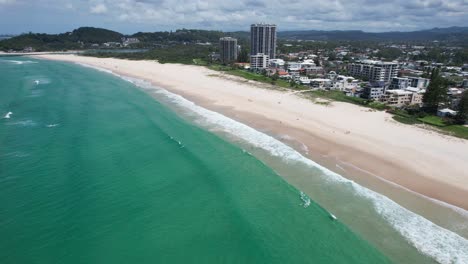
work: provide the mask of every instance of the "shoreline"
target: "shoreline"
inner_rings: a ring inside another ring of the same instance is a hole
[[[296,146],[296,150],[332,170],[360,183],[366,183],[378,181],[387,181],[386,185],[393,183],[417,193],[468,210],[468,201],[462,197],[468,197],[468,175],[464,174],[468,169],[468,145],[465,141],[429,132],[416,127],[409,127],[390,120],[388,114],[380,112],[371,112],[364,108],[344,103],[332,102],[332,106],[318,105],[290,93],[252,87],[265,85],[233,77],[223,78],[218,72],[195,66],[164,64],[148,61],[133,61],[64,55],[42,55],[37,58],[83,63],[109,70],[120,74],[142,79],[180,95],[207,109],[220,113],[268,134],[273,135],[277,138],[287,134],[290,140],[279,139],[291,145],[306,146],[310,151],[302,150]],[[347,112],[353,113],[360,118],[380,121],[401,133],[409,131],[408,137],[424,137],[423,143],[427,144],[434,140],[438,142],[438,148],[443,148],[442,142],[455,146],[461,160],[466,162],[461,167],[439,166],[424,161],[422,157],[430,157],[433,161],[438,159],[429,149],[421,153],[408,146],[406,150],[399,146],[392,149],[391,138],[386,142],[376,142],[371,136],[367,141],[365,136],[370,136],[357,127],[346,120],[354,117]],[[308,108],[326,116],[325,110],[333,111],[333,117],[341,120],[327,124],[327,118],[314,118],[313,114],[301,111]],[[452,173],[451,179],[437,179],[433,174],[423,172],[440,171],[444,169]],[[255,101],[259,101],[260,105],[255,108]],[[409,157],[415,162],[407,162]],[[345,124],[340,126],[340,121]],[[277,107],[282,109],[271,109]],[[389,151],[384,147],[389,147]]]

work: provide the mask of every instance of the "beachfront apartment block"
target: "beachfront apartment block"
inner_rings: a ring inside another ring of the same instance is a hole
[[[392,90],[395,89],[405,89],[409,87],[412,87],[420,89],[426,89],[429,84],[430,80],[425,78],[419,77],[394,77],[391,81],[390,86],[389,84],[388,89]]]
[[[423,93],[421,92],[414,92],[406,90],[399,89],[396,89],[392,90],[387,90],[379,99],[379,101],[393,107],[400,107],[410,105],[414,105],[416,104],[421,105],[422,103]]]
[[[357,77],[364,78],[368,79],[371,82],[383,82],[388,83],[395,77],[397,77],[398,69],[399,71],[398,63],[394,62],[385,62],[373,60],[362,60],[357,62],[348,64],[347,68],[350,75]]]
[[[410,82],[409,78],[401,77],[393,77],[390,84],[388,87],[389,90],[404,89],[411,86],[411,82]]]
[[[267,55],[262,53],[258,53],[258,54],[250,56],[250,65],[251,69],[255,70],[259,70],[268,68],[269,64],[269,55]]]
[[[411,83],[410,84],[411,87],[413,87],[421,89],[426,89],[428,86],[430,82],[430,80],[426,78],[418,77],[408,77]]]
[[[237,39],[230,37],[224,37],[219,39],[220,55],[220,59],[222,64],[228,64],[236,61],[238,56],[238,48]]]
[[[325,78],[313,78],[315,79],[310,79],[310,85],[312,88],[319,89],[330,89],[330,88],[332,85],[332,80]]]
[[[368,84],[364,87],[362,97],[367,99],[374,100],[378,100],[382,97],[385,92],[385,85],[381,82],[379,83],[370,83]]]
[[[260,53],[264,54],[269,56],[269,59],[275,59],[276,55],[277,35],[277,29],[275,24],[269,24],[260,23],[256,24],[252,24],[250,34],[251,32],[251,55],[256,55]]]

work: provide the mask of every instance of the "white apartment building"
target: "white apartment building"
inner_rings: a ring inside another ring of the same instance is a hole
[[[262,53],[258,53],[258,54],[250,56],[250,61],[251,69],[256,69],[254,70],[260,69],[264,69],[268,68],[269,62],[269,55],[266,55]]]
[[[390,106],[399,107],[405,106],[406,105],[421,104],[422,102],[423,93],[417,93],[409,91],[399,89],[395,89],[393,90],[387,90],[379,99],[379,101],[384,103]]]
[[[128,38],[122,37],[121,40],[123,45],[126,46],[133,44],[139,43],[140,42],[138,38]]]
[[[411,82],[409,78],[401,77],[395,77],[393,78],[392,78],[391,82],[388,88],[389,90],[404,89],[405,89],[410,86]]]
[[[295,81],[300,83],[304,85],[308,85],[312,82],[311,81],[308,77],[304,76],[296,76],[294,79]]]
[[[272,68],[284,68],[285,65],[285,61],[282,59],[270,59],[269,62],[269,66]]]
[[[326,89],[330,88],[331,86],[332,81],[330,79],[320,78],[316,78],[314,79],[310,79],[310,84],[313,88]]]
[[[352,77],[340,75],[338,75],[332,80],[332,84],[330,88],[330,89],[342,91],[352,91],[358,88],[359,82],[359,81]]]
[[[293,71],[297,72],[301,70],[301,62],[288,62],[287,66],[287,70],[290,72]]]
[[[398,69],[398,63],[394,62],[386,62],[371,60],[364,60],[357,62],[348,64],[348,72],[353,76],[357,77],[366,78],[372,82],[384,82],[389,83],[393,78],[397,77]]]
[[[430,82],[430,80],[426,78],[418,77],[408,77],[408,78],[410,81],[410,86],[413,87],[422,89],[426,89],[428,86]]]
[[[288,62],[287,65],[287,69],[290,73],[295,74],[299,73],[300,71],[305,73],[308,74],[315,74],[322,73],[324,69],[320,66],[316,66],[316,65],[313,60],[308,59],[301,62]]]

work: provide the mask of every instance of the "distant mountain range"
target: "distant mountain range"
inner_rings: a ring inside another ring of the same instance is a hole
[[[292,31],[284,31],[278,32],[278,38],[284,39],[309,40],[331,40],[354,41],[434,41],[436,40],[441,41],[468,42],[468,27],[451,27],[447,28],[437,28],[408,32],[391,32],[371,33],[358,30],[340,31],[324,31],[314,30]]]
[[[250,36],[249,32],[244,31],[230,32],[226,32],[206,30],[183,29],[172,32],[141,32],[131,35],[126,35],[113,31],[105,29],[89,27],[83,27],[70,32],[59,34],[36,34],[32,33],[24,34],[6,39],[0,40],[0,50],[22,50],[27,47],[31,47],[38,51],[44,51],[88,48],[95,44],[102,44],[108,42],[120,42],[122,37],[136,37],[143,43],[190,43],[207,42],[216,43],[223,36],[231,36],[239,38],[240,41],[246,43]],[[278,38],[288,40],[312,40],[335,41],[390,41],[403,42],[418,41],[422,42],[429,41],[441,41],[454,43],[468,46],[468,27],[450,27],[448,28],[438,28],[409,32],[394,32],[372,33],[357,30],[343,31],[324,31],[314,30],[292,31],[282,31],[278,32]]]

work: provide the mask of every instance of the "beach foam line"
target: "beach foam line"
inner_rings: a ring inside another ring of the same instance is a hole
[[[448,208],[454,211],[460,215],[466,218],[468,218],[468,211],[464,209],[445,202],[429,197],[414,191],[396,183],[388,180],[375,174],[371,172],[361,168],[351,163],[343,161],[338,159],[339,162],[344,165],[360,171],[367,174],[371,175],[388,184],[392,185],[396,187],[404,190],[411,193],[412,194],[431,201],[432,202],[444,207]],[[341,169],[343,167],[337,164]]]
[[[170,92],[162,88],[153,86],[150,82],[117,74],[111,71],[80,63],[80,65],[95,69],[115,75],[143,89],[156,88],[155,93],[162,95],[181,108],[196,114],[209,124],[224,132],[234,136],[256,147],[269,152],[272,156],[280,158],[288,163],[295,163],[299,162],[312,168],[318,169],[327,176],[327,180],[350,185],[357,195],[371,202],[375,211],[403,237],[420,252],[443,264],[462,263],[468,263],[468,240],[453,232],[443,228],[401,206],[387,197],[357,184],[305,157],[291,147],[268,135],[260,132],[248,126],[216,112],[201,107],[179,95]],[[464,211],[461,207],[457,209]]]
[[[428,256],[441,263],[468,263],[468,240],[451,231],[438,226],[421,216],[401,206],[387,197],[364,187],[330,170],[303,156],[298,152],[292,148],[272,137],[218,113],[205,109],[186,99],[161,88],[154,91],[170,99],[175,104],[190,111],[194,112],[203,117],[205,122],[215,126],[217,129],[239,138],[258,148],[266,150],[273,156],[280,158],[289,163],[300,162],[310,167],[319,169],[331,180],[337,182],[350,184],[359,196],[372,202],[375,210],[380,215],[411,244],[419,251]],[[149,88],[150,84],[147,82],[132,78],[126,77],[121,77],[143,88]]]

